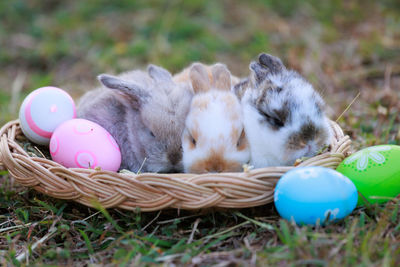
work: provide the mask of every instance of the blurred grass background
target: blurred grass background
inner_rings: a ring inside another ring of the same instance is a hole
[[[400,144],[400,102],[400,4],[398,0],[365,1],[359,0],[342,1],[338,0],[320,1],[316,0],[290,1],[256,0],[252,1],[226,0],[220,1],[204,0],[138,1],[120,0],[116,1],[2,0],[0,6],[0,125],[17,117],[20,103],[29,92],[41,86],[52,85],[65,89],[77,100],[85,91],[97,86],[96,76],[101,73],[117,73],[131,69],[144,68],[150,63],[161,65],[174,73],[195,61],[210,63],[220,61],[228,65],[233,74],[243,77],[248,74],[248,65],[262,51],[281,57],[287,66],[300,72],[321,92],[327,102],[329,115],[334,121],[340,116],[339,123],[354,141],[354,149],[381,143]],[[227,213],[216,213],[217,224],[213,215],[203,216],[202,227],[195,236],[223,232],[215,241],[199,239],[191,245],[185,245],[193,228],[194,220],[182,225],[180,219],[150,227],[153,237],[146,239],[147,233],[143,228],[155,215],[129,215],[112,211],[111,217],[103,213],[92,218],[94,211],[73,203],[54,200],[27,189],[20,188],[3,178],[0,199],[0,217],[14,226],[36,221],[41,226],[0,234],[0,254],[16,265],[15,254],[33,242],[30,234],[41,236],[49,229],[51,222],[57,221],[59,237],[36,255],[37,263],[62,261],[71,265],[71,254],[86,263],[117,262],[154,262],[161,249],[170,253],[184,253],[166,261],[190,262],[190,258],[204,252],[236,249],[244,244],[233,229],[226,235],[223,229],[228,226],[250,234],[250,243],[257,242],[267,247],[258,254],[258,264],[288,263],[298,259],[319,266],[336,262],[349,266],[362,259],[365,264],[395,263],[399,261],[399,247],[390,239],[379,239],[383,222],[398,237],[400,227],[398,205],[375,213],[359,211],[343,224],[315,232],[311,229],[290,227],[275,217],[260,217],[256,220],[274,224],[275,233],[263,224],[253,226],[232,226],[232,222],[239,223],[241,217]],[[241,254],[239,264],[254,264],[251,250],[246,254]],[[124,235],[111,218],[124,225],[123,230],[139,229]],[[71,226],[71,220],[80,220],[87,216],[91,217],[80,226]],[[184,240],[183,246],[177,246],[164,240]],[[325,258],[326,262],[306,260],[317,256]],[[354,239],[358,234],[362,245],[347,242]],[[377,224],[375,219],[382,215],[386,219]],[[112,248],[107,250],[107,238],[112,241]],[[340,117],[354,98],[354,104]],[[273,213],[270,206],[261,211]],[[213,254],[209,259],[226,256]],[[83,234],[76,229],[86,229]]]
[[[115,73],[136,68],[144,68],[148,63],[158,64],[175,73],[195,60],[210,63],[218,61],[225,62],[235,75],[244,76],[248,75],[248,64],[261,52],[268,52],[282,58],[287,65],[303,74],[321,91],[332,108],[330,116],[339,116],[359,90],[362,94],[361,100],[371,101],[370,91],[382,91],[385,73],[390,67],[393,90],[399,87],[398,78],[400,71],[400,8],[397,0],[371,1],[319,1],[315,0],[291,1],[258,0],[245,2],[236,0],[230,1],[176,1],[131,1],[127,0],[109,1],[2,0],[0,4],[0,85],[1,123],[16,117],[16,107],[28,92],[42,86],[51,84],[68,90],[76,99],[85,91],[97,86],[96,75],[105,72]],[[19,86],[13,90],[19,92],[22,88],[22,94],[15,94],[11,102],[13,85],[16,81]],[[355,125],[367,130],[374,125]]]
[[[390,85],[394,91],[399,88],[400,60],[400,6],[397,0],[369,1],[342,1],[338,0],[322,1],[315,0],[293,1],[254,0],[245,2],[237,0],[228,1],[174,0],[170,1],[140,0],[99,1],[15,0],[2,0],[0,5],[0,86],[1,124],[16,117],[19,105],[25,95],[36,88],[47,85],[55,85],[67,90],[77,99],[85,91],[97,86],[96,76],[103,72],[116,73],[137,68],[145,68],[148,63],[158,64],[175,73],[194,61],[210,63],[220,61],[226,63],[233,73],[242,77],[248,75],[248,64],[261,52],[267,52],[282,58],[288,66],[297,70],[309,79],[324,96],[331,108],[330,117],[337,118],[360,90],[362,96],[357,102],[367,101],[377,108],[380,104],[370,99],[380,100],[375,93],[383,91],[386,72],[390,71]],[[353,125],[351,118],[354,112],[358,119],[354,126],[364,130],[359,134],[368,135],[376,125],[362,119],[367,115],[368,106],[354,108],[343,119]],[[372,138],[372,142],[396,141],[392,136],[380,141]]]

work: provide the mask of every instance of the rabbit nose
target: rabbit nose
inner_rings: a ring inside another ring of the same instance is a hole
[[[307,146],[307,143],[304,141],[300,141],[299,146],[301,148],[303,148]]]
[[[168,153],[167,157],[170,162],[172,165],[176,165],[181,160],[182,156],[183,155],[179,152],[170,152],[172,153]]]
[[[221,166],[220,162],[216,161],[218,162],[213,162],[205,169],[207,172],[214,173],[222,172],[223,171],[223,167]]]

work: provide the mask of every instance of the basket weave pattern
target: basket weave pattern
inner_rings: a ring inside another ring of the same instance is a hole
[[[130,210],[152,211],[170,208],[185,209],[189,210],[214,207],[235,208],[242,208],[263,205],[273,201],[274,187],[281,176],[288,171],[296,167],[271,167],[255,169],[240,173],[168,174],[149,173],[133,174],[119,173],[89,169],[67,168],[53,161],[43,158],[30,156],[16,141],[16,137],[22,134],[18,120],[7,123],[0,130],[0,167],[8,170],[10,175],[20,184],[34,189],[50,196],[61,199],[73,200],[91,207],[99,204],[106,208],[118,208]],[[336,123],[330,122],[334,133],[329,151],[304,161],[297,166],[321,166],[335,169],[343,159],[348,155],[351,143],[350,138],[344,135],[342,130]]]

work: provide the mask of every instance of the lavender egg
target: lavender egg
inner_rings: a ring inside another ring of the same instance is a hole
[[[44,87],[37,89],[29,94],[24,100],[21,106],[19,114],[19,118],[22,131],[29,140],[37,144],[44,145],[48,145],[52,134],[59,125],[66,121],[76,117],[76,111],[74,102],[70,95],[61,89],[49,86],[50,87]]]

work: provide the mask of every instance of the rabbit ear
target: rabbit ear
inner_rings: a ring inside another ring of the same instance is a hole
[[[254,61],[250,63],[249,67],[251,71],[250,78],[252,84],[256,85],[256,86],[263,82],[268,74],[269,73],[266,68],[265,68],[260,64]]]
[[[209,91],[211,86],[210,81],[210,79],[206,69],[205,66],[199,63],[194,63],[191,68],[190,71],[189,75],[192,85],[193,89],[195,93]]]
[[[148,73],[149,73],[150,77],[156,81],[163,82],[172,82],[172,75],[165,69],[161,67],[151,64],[150,64],[147,69]]]
[[[229,71],[225,65],[218,63],[214,65],[213,65],[211,69],[213,80],[213,87],[217,89],[228,91],[230,91],[231,87],[231,76]]]
[[[138,85],[133,82],[124,80],[114,76],[105,74],[102,74],[98,76],[98,80],[106,87],[110,89],[113,89],[118,90],[122,92],[126,95],[130,97],[131,99],[139,104],[145,102],[148,97],[150,97],[149,93],[144,90]]]
[[[269,70],[269,72],[273,73],[277,73],[281,72],[286,69],[282,62],[279,58],[268,54],[263,53],[259,55],[258,59],[260,64]]]
[[[251,76],[251,80],[253,84],[257,85],[264,81],[267,75],[272,74],[276,74],[286,70],[286,69],[281,60],[277,57],[267,54],[263,53],[259,55],[258,60],[260,62],[251,62],[250,66],[249,67],[252,72]]]
[[[234,85],[232,90],[236,96],[237,96],[239,100],[241,100],[244,94],[247,89],[249,82],[250,81],[246,78],[247,79],[242,80],[238,83],[235,85]]]

